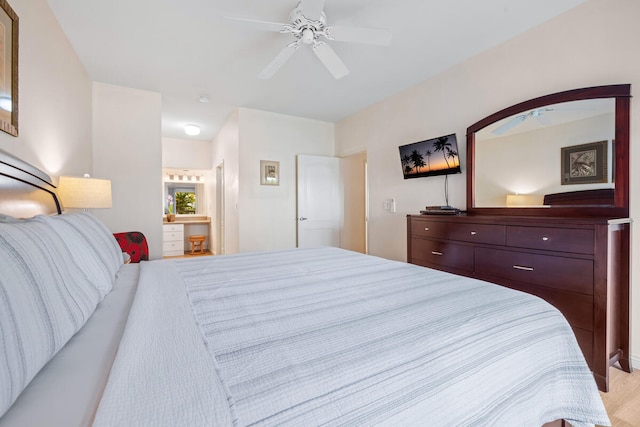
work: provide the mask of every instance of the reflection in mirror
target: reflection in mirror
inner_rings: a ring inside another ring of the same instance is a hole
[[[168,215],[170,209],[177,215],[204,215],[204,180],[203,175],[193,171],[174,171],[164,170],[164,202],[163,213]],[[171,206],[169,204],[170,200]]]
[[[615,188],[613,169],[615,129],[615,98],[604,98],[558,103],[524,111],[498,121],[478,131],[475,135],[475,207],[542,207],[545,194],[549,194],[608,188]]]

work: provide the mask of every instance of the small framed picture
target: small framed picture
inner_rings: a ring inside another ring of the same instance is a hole
[[[607,171],[608,157],[607,146],[608,141],[597,142],[561,148],[561,185],[604,183],[608,181]]]
[[[260,160],[261,185],[279,185],[280,178],[279,171],[279,161],[274,161]]]

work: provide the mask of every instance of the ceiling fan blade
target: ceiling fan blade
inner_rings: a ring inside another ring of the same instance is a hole
[[[278,53],[278,55],[262,70],[258,76],[261,79],[268,79],[272,77],[284,64],[293,54],[297,50],[299,46],[299,42],[293,42],[288,45]]]
[[[323,42],[316,42],[313,47],[313,51],[320,60],[336,79],[340,79],[350,73],[345,65],[330,46]]]
[[[315,21],[319,20],[322,14],[324,6],[325,0],[301,0],[299,6],[302,13],[307,19]]]
[[[392,35],[391,31],[387,29],[370,28],[343,26],[331,26],[327,28],[328,38],[331,39],[342,42],[351,42],[376,45],[387,46],[391,44]]]
[[[527,116],[528,115],[519,115],[501,126],[492,131],[492,133],[496,135],[500,135],[502,134],[526,120]]]
[[[539,114],[535,116],[537,120],[540,124],[544,126],[548,126],[552,125],[552,123],[548,116],[544,114],[540,113]]]
[[[225,17],[225,19],[236,21],[255,29],[260,30],[276,32],[283,32],[285,27],[287,24],[265,21],[249,19],[233,17]]]

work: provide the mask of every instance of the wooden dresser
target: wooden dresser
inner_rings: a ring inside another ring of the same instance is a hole
[[[407,219],[408,262],[420,265],[480,279],[523,291],[539,296],[559,309],[573,328],[579,344],[601,390],[608,391],[609,365],[618,361],[624,370],[630,371],[629,356],[629,253],[630,219],[566,218],[474,215],[465,216],[409,215]]]

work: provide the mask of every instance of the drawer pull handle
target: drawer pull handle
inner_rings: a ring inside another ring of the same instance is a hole
[[[432,251],[430,252],[434,255],[441,256],[444,254],[442,252]]]
[[[424,228],[425,231],[429,231],[431,229],[427,227]]]
[[[533,271],[534,269],[535,268],[523,266],[517,265],[513,265],[514,270],[515,269],[527,271]]]
[[[470,233],[471,235],[475,235],[478,233],[475,231],[471,231]]]
[[[546,236],[541,239],[544,241],[548,241],[549,239],[549,237],[546,237]]]

